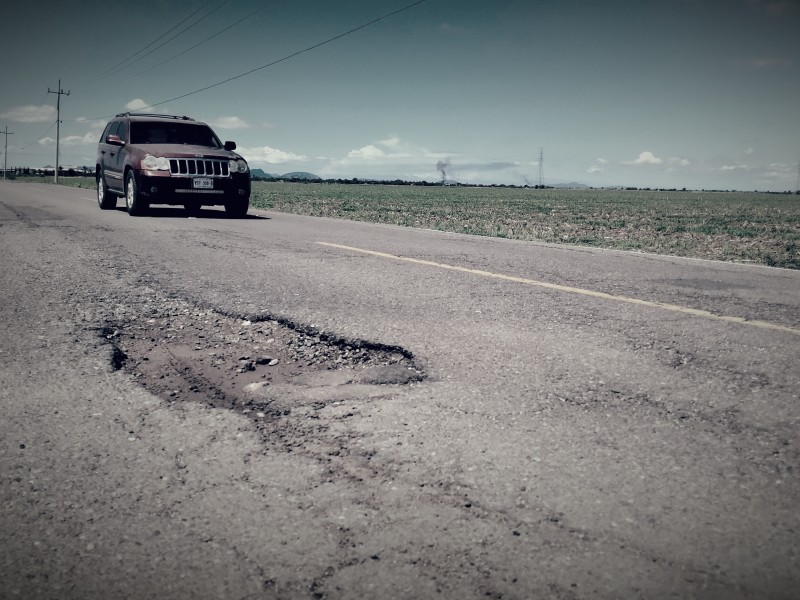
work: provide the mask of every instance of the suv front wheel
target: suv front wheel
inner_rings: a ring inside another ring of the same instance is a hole
[[[128,213],[133,216],[139,216],[145,214],[149,208],[149,204],[142,199],[138,189],[138,185],[133,171],[128,171],[126,176],[125,191],[125,200]]]
[[[243,218],[246,216],[249,206],[249,199],[245,198],[243,199],[239,199],[227,201],[224,205],[227,216],[234,218]]]

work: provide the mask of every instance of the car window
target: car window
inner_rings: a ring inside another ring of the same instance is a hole
[[[222,144],[210,128],[204,125],[181,123],[142,122],[131,122],[130,140],[132,144],[176,144],[202,146],[217,148],[221,148]]]
[[[127,137],[126,124],[124,121],[120,121],[119,126],[116,133],[120,138],[123,142],[127,141]]]
[[[103,132],[99,141],[104,144],[107,138],[110,133],[111,127],[115,123],[112,122],[108,123]]]
[[[118,129],[120,125],[120,121],[113,121],[108,124],[101,140],[101,142],[105,143],[108,136],[114,135],[118,135]]]

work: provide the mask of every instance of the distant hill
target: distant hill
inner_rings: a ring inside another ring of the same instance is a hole
[[[282,179],[288,180],[292,179],[305,180],[321,180],[322,178],[314,174],[307,172],[290,172],[292,173],[287,173],[279,177]]]
[[[268,173],[259,168],[250,169],[252,179],[271,179],[292,180],[315,181],[321,181],[322,178],[314,174],[307,172],[292,172],[281,175]]]
[[[575,182],[566,183],[556,184],[551,186],[558,189],[588,189],[591,187],[582,183]]]
[[[278,176],[271,174],[267,173],[261,169],[255,168],[257,169],[251,169],[250,174],[251,172],[251,178],[268,179],[277,178]]]

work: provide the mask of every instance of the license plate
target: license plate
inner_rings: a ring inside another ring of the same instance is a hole
[[[209,178],[193,178],[193,189],[213,189],[213,180]]]

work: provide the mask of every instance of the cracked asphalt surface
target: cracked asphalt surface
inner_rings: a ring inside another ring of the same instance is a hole
[[[101,211],[86,190],[0,182],[0,308],[4,329],[0,344],[0,598],[793,598],[800,587],[800,485],[797,478],[800,400],[800,273],[777,269],[497,240],[270,213],[233,221],[210,209],[195,219],[169,208],[135,220],[120,211]],[[647,301],[641,306],[341,250],[319,241]],[[658,309],[657,302],[750,320],[731,323]],[[754,321],[780,325],[780,330],[761,329]]]

